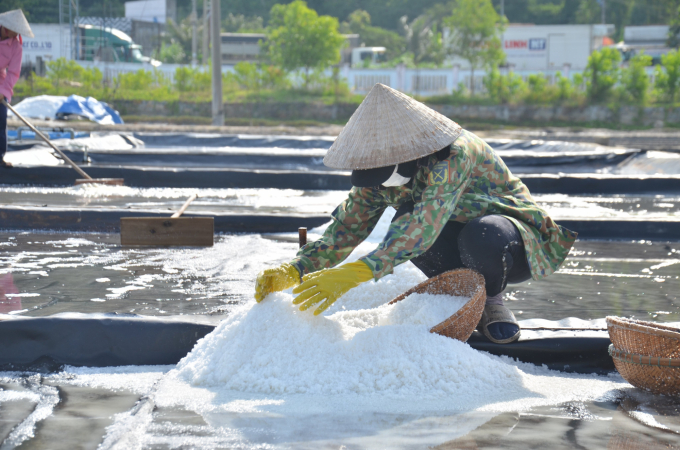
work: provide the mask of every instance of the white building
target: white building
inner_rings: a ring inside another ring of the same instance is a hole
[[[145,22],[166,23],[169,18],[177,23],[177,0],[139,0],[135,1],[125,2],[125,17],[131,19]]]

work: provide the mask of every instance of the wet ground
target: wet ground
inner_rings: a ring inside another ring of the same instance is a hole
[[[21,187],[0,185],[0,205],[41,209],[41,207],[91,210],[121,210],[159,212],[176,211],[188,197],[195,193],[199,196],[188,209],[186,213],[233,214],[309,214],[320,215],[329,214],[348,195],[342,191],[308,191],[285,189],[234,189],[140,188],[84,185],[59,188],[53,187]],[[547,210],[554,219],[572,219],[641,218],[649,220],[680,218],[680,195],[596,195],[574,196],[559,194],[538,194],[533,196],[541,207]]]
[[[190,407],[176,406],[167,400],[168,393],[161,394],[162,384],[172,366],[90,369],[66,368],[64,372],[52,375],[0,373],[0,440],[3,449],[175,449],[258,448],[361,449],[365,448],[512,449],[676,449],[680,448],[680,400],[651,395],[619,383],[616,376],[610,378],[618,388],[607,391],[598,399],[576,400],[550,405],[499,412],[491,410],[471,412],[343,414],[307,415],[302,421],[266,412],[266,407],[244,404],[230,411],[198,413]]]
[[[252,295],[255,276],[262,268],[288,261],[296,252],[295,235],[219,235],[214,247],[201,249],[126,249],[120,248],[118,234],[37,233],[2,231],[0,235],[0,272],[6,292],[13,292],[0,304],[1,312],[39,316],[65,312],[110,312],[168,316],[182,314],[222,314]],[[633,315],[639,319],[666,322],[680,322],[680,244],[676,242],[626,241],[578,241],[558,273],[541,281],[531,281],[508,287],[506,298],[519,319],[541,318],[555,320],[571,317],[595,319],[611,315]]]

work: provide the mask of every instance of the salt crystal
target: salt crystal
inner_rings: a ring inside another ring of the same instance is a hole
[[[357,311],[340,311],[329,316],[314,316],[309,312],[300,312],[292,302],[292,294],[275,292],[260,304],[248,303],[226,320],[212,333],[200,341],[191,353],[178,364],[179,376],[194,386],[217,386],[235,391],[271,394],[384,394],[396,396],[457,394],[463,402],[471,391],[498,389],[509,384],[516,388],[521,386],[520,370],[498,359],[471,349],[467,344],[429,332],[430,328],[445,319],[458,309],[467,299],[421,294],[411,296],[395,304]]]

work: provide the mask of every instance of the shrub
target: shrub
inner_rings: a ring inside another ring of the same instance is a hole
[[[666,54],[661,56],[661,67],[657,66],[655,76],[655,85],[667,102],[674,102],[677,94],[680,81],[680,53],[676,50],[672,50]]]
[[[556,72],[555,77],[556,99],[561,102],[565,102],[574,99],[578,92],[578,85],[567,77],[564,77],[560,72]],[[582,77],[579,73],[579,80],[582,84]]]
[[[170,80],[159,71],[155,69],[150,71],[142,69],[135,72],[123,73],[115,77],[113,94],[118,98],[165,101],[177,99],[177,94],[173,89],[173,85]]]
[[[81,73],[81,80],[84,85],[90,88],[95,89],[101,88],[103,84],[103,74],[99,69],[95,67],[89,68],[83,68],[83,71]]]
[[[618,65],[621,59],[620,51],[612,48],[605,48],[594,52],[589,56],[585,74],[587,95],[589,100],[595,102],[600,102],[607,99],[618,80],[619,72]]]
[[[153,72],[142,69],[135,72],[122,73],[117,76],[117,83],[120,89],[127,90],[132,90],[143,91],[151,89],[155,80]]]
[[[55,89],[54,93],[59,93],[61,88],[70,86],[88,90],[98,90],[102,88],[103,76],[100,70],[96,67],[84,68],[75,61],[62,58],[47,63],[47,72],[46,77],[52,84]],[[81,94],[85,95],[82,91]]]
[[[235,65],[234,70],[234,77],[236,81],[242,88],[251,90],[272,89],[278,89],[288,87],[288,81],[285,72],[280,68],[272,65],[256,64],[244,62],[240,62]]]
[[[647,100],[650,83],[649,78],[646,71],[646,67],[650,66],[652,62],[652,57],[641,53],[630,59],[628,67],[621,71],[621,86],[622,98],[629,98],[639,104],[644,104]]]
[[[558,96],[557,93],[557,87],[549,85],[549,80],[542,74],[532,74],[527,77],[527,92],[525,98],[524,97],[525,102],[533,104],[540,104],[553,103]]]
[[[496,103],[505,104],[517,100],[526,89],[526,85],[520,76],[513,73],[509,73],[505,76],[499,72],[498,68],[494,67],[483,79],[484,86],[486,87],[488,97]]]
[[[28,77],[19,79],[14,88],[14,94],[16,97],[23,98],[53,92],[54,88],[53,83],[46,77],[41,77],[31,73]]]
[[[202,70],[188,66],[180,66],[175,70],[174,81],[175,86],[180,93],[185,92],[203,92],[211,90],[211,67],[206,70]]]
[[[66,80],[75,81],[79,80],[82,72],[84,69],[73,60],[68,60],[62,57],[47,63],[47,77],[58,90],[60,83]]]

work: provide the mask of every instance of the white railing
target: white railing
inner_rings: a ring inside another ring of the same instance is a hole
[[[124,73],[129,73],[138,71],[142,69],[149,71],[157,71],[174,83],[175,72],[177,68],[185,66],[180,64],[165,64],[155,67],[149,63],[132,63],[80,61],[76,61],[80,66],[87,68],[96,67],[102,72],[105,83],[110,83],[117,75]],[[233,66],[222,66],[222,73],[233,72]],[[201,71],[209,70],[208,67],[198,66],[197,68]]]
[[[408,69],[403,67],[380,69],[351,68],[346,66],[341,69],[340,76],[346,81],[353,92],[365,95],[377,82],[409,94],[423,96],[450,94],[462,84],[467,90],[471,90],[471,81],[472,75],[469,70],[460,70],[456,67],[435,69]],[[175,72],[177,68],[183,66],[178,64],[163,64],[158,67],[154,67],[150,64],[77,61],[83,67],[97,67],[103,74],[104,82],[109,83],[119,74],[133,72],[140,70],[157,70],[170,80],[174,81]],[[568,73],[558,70],[552,70],[543,72],[533,71],[521,71],[515,70],[514,73],[526,81],[529,75],[540,73],[547,77],[550,84],[554,84],[557,72],[562,72],[563,76],[571,77],[575,74],[583,72],[572,70]],[[474,70],[474,93],[481,93],[485,92],[483,81],[486,74],[486,70]],[[222,65],[222,73],[234,72],[233,66]],[[299,83],[301,79],[299,75],[291,74],[291,80],[295,83]],[[648,68],[647,72],[653,82],[654,73],[653,68]],[[209,70],[204,65],[197,68],[202,71]],[[330,68],[325,75],[331,76]]]

